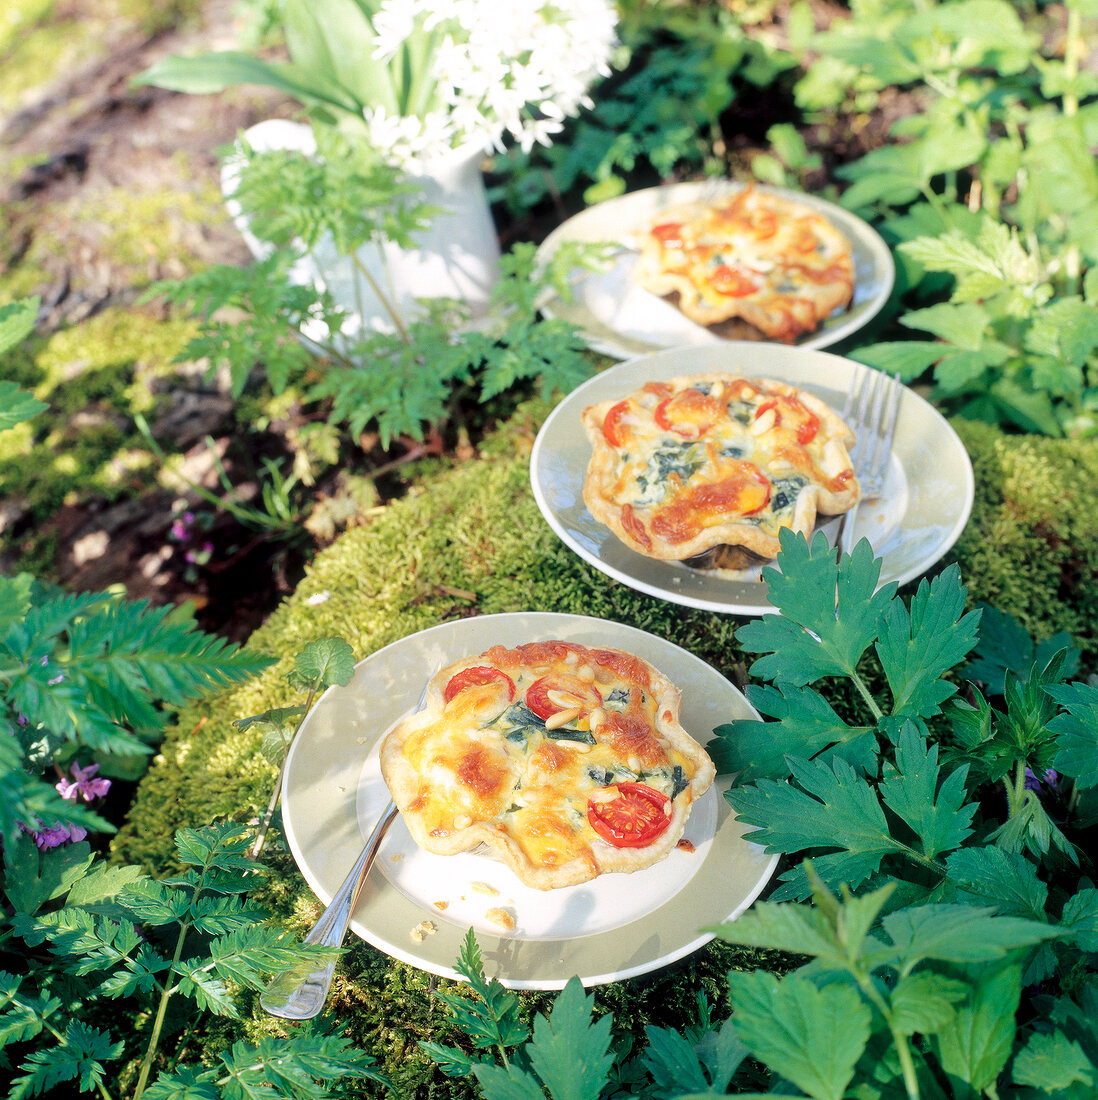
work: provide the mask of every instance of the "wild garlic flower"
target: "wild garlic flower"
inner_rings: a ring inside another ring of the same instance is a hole
[[[365,117],[373,145],[399,160],[420,158],[465,145],[502,149],[506,138],[516,140],[525,152],[536,143],[547,145],[562,128],[564,120],[590,104],[586,91],[597,77],[609,75],[609,59],[616,42],[616,11],[612,0],[513,0],[504,7],[495,0],[381,0],[372,18],[375,40],[371,63],[386,66],[391,82],[400,89],[398,112],[377,105],[366,108]]]

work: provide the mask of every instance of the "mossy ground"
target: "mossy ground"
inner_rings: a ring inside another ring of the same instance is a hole
[[[310,639],[338,635],[349,641],[359,659],[408,634],[457,617],[524,610],[578,613],[623,622],[665,637],[697,654],[736,683],[751,663],[736,641],[737,618],[665,604],[609,579],[567,550],[543,521],[528,484],[529,439],[547,409],[536,402],[521,409],[475,461],[435,474],[420,490],[381,510],[316,557],[298,589],[253,636],[249,646],[282,659],[257,680],[183,710],[140,788],[128,820],[114,842],[113,856],[162,872],[170,863],[174,830],[223,817],[253,819],[266,803],[275,775],[259,752],[258,735],[236,730],[233,720],[299,700],[284,681],[293,657]],[[1088,521],[1098,507],[1098,444],[1009,437],[983,425],[959,423],[977,473],[977,498],[970,526],[947,559],[959,562],[972,604],[987,600],[1017,616],[1038,638],[1067,629],[1083,649],[1090,669],[1098,658],[1098,639],[1093,612],[1093,578],[1098,559],[1098,530]],[[471,1097],[468,1086],[442,1079],[416,1045],[416,1040],[455,1041],[443,1009],[429,995],[434,980],[356,940],[340,969],[330,1009],[383,1064],[406,1097]],[[668,971],[599,989],[596,1002],[638,1037],[646,1019],[682,1028],[693,1020],[698,990],[719,1008],[725,1006],[725,975],[731,967],[760,965],[757,958],[715,943]],[[303,933],[319,913],[314,897],[278,844],[270,853],[273,877],[263,899],[290,925]],[[260,1033],[277,1026],[260,1012],[245,1026]],[[528,1012],[547,1006],[545,995],[523,995]],[[1049,484],[1070,487],[1051,496]]]

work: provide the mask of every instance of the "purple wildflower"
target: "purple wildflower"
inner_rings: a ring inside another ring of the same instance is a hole
[[[80,841],[86,838],[87,830],[76,824],[60,824],[47,827],[34,833],[35,844],[40,850],[44,850],[60,846],[67,843]]]
[[[87,802],[91,802],[97,797],[107,794],[111,786],[111,780],[96,776],[100,765],[90,764],[82,768],[74,763],[69,769],[75,780],[62,779],[55,786],[63,798],[72,801],[78,801],[78,796]]]
[[[1051,768],[1047,769],[1040,778],[1029,766],[1026,766],[1024,787],[1028,790],[1039,791],[1043,785],[1055,793],[1059,791],[1059,775],[1057,771]]]

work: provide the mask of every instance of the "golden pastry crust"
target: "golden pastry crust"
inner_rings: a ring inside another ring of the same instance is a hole
[[[581,420],[593,448],[583,487],[583,499],[591,515],[635,551],[660,560],[684,561],[717,552],[716,570],[725,547],[739,548],[765,559],[773,559],[780,549],[779,532],[783,528],[809,535],[819,514],[836,515],[851,508],[861,493],[848,453],[855,437],[838,415],[815,395],[778,381],[709,373],[650,383],[619,400],[610,400],[585,408]]]
[[[384,739],[380,752],[382,774],[415,842],[430,853],[449,855],[486,846],[528,886],[546,890],[580,883],[610,872],[633,872],[664,859],[681,838],[694,802],[708,790],[716,772],[707,754],[679,723],[681,697],[678,688],[654,666],[625,651],[551,640],[508,648],[499,646],[447,666],[431,679],[424,708],[397,725]],[[624,833],[637,847],[608,841],[602,821],[607,811],[635,805],[647,819],[639,834]]]
[[[685,204],[661,211],[644,232],[633,277],[639,285],[660,296],[677,295],[677,305],[691,320],[710,327],[737,318],[757,328],[765,337],[789,344],[817,328],[822,321],[851,302],[854,286],[854,266],[850,243],[824,216],[810,206],[752,187],[708,201]]]

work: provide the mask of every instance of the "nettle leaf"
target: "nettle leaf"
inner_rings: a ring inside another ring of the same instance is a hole
[[[961,582],[959,566],[951,564],[929,583],[923,578],[908,607],[900,600],[892,600],[883,612],[876,649],[893,695],[892,713],[927,718],[940,713],[940,704],[956,692],[956,686],[943,679],[944,674],[957,665],[977,643],[981,613],[977,611],[964,613],[966,590]]]
[[[781,570],[764,569],[770,600],[781,613],[754,620],[741,627],[738,637],[745,651],[769,653],[751,664],[752,676],[803,686],[829,675],[853,676],[859,660],[876,637],[878,622],[895,593],[896,585],[891,582],[878,588],[881,564],[865,539],[839,564],[825,534],[817,532],[810,545],[803,536],[783,528],[780,535],[781,549],[776,560]]]
[[[844,722],[820,693],[811,688],[782,685],[750,685],[747,690],[748,701],[761,713],[777,720],[763,723],[753,720],[737,720],[717,727],[707,749],[719,773],[737,773],[737,782],[743,784],[761,778],[783,778],[789,773],[785,757],[791,755],[824,761],[834,758],[843,759],[858,771],[868,774],[877,771],[878,745],[875,726],[851,726]]]
[[[1048,721],[1047,728],[1056,735],[1056,751],[1052,764],[1056,770],[1075,779],[1077,787],[1084,789],[1098,787],[1098,687],[1080,682],[1052,685],[1045,689],[1065,710]]]
[[[300,681],[308,684],[319,692],[333,685],[345,686],[354,676],[354,654],[350,645],[340,636],[311,641],[305,645],[295,659],[294,673]]]
[[[903,381],[908,382],[920,377],[943,357],[947,349],[940,342],[911,340],[879,343],[858,348],[850,354],[851,358],[889,374],[899,374]]]
[[[901,323],[906,327],[919,329],[929,332],[956,347],[968,350],[977,350],[982,346],[990,319],[988,312],[979,306],[972,304],[941,303],[927,308],[910,311],[903,316]]]
[[[1063,359],[1076,366],[1083,367],[1098,345],[1098,317],[1092,304],[1084,302],[1079,296],[1059,299],[1048,304],[1034,319],[1026,334],[1025,343],[1027,350],[1058,360]]]
[[[0,380],[0,432],[13,427],[17,424],[31,419],[49,407],[47,403],[41,401],[15,383],[7,380]],[[2,325],[2,307],[0,307],[0,325]]]
[[[765,971],[743,972],[732,971],[728,976],[734,1013],[732,1019],[739,1037],[755,1056],[816,1100],[842,1100],[870,1036],[871,1012],[853,987],[836,983],[819,988],[807,979],[794,974],[781,979]]]
[[[1098,889],[1088,888],[1073,895],[1065,903],[1061,919],[1061,928],[1069,939],[1085,951],[1098,951]]]
[[[792,903],[758,902],[734,921],[727,922],[711,929],[719,938],[727,942],[815,957],[827,969],[846,970],[863,951],[875,951],[881,946],[868,932],[895,891],[894,882],[860,897],[845,893],[841,903],[825,889],[812,871],[809,875],[816,907]]]
[[[6,303],[0,306],[0,357],[19,344],[33,331],[41,298],[35,296]]]
[[[929,747],[912,725],[906,724],[901,733],[896,753],[896,765],[886,764],[879,790],[884,803],[910,827],[919,839],[924,860],[933,860],[942,853],[959,847],[972,832],[971,823],[977,809],[977,803],[965,803],[967,767],[954,769],[939,786],[938,748],[935,744]]]
[[[1021,1051],[1016,1055],[1012,1067],[1012,1082],[1020,1086],[1028,1086],[1046,1093],[1069,1089],[1074,1085],[1095,1086],[1098,1082],[1098,1067],[1087,1056],[1081,1045],[1059,1031],[1037,1032],[1030,1035]]]
[[[909,973],[922,962],[929,960],[965,964],[999,961],[1017,950],[1034,946],[1045,940],[1059,937],[1061,932],[1047,924],[1013,917],[996,915],[993,910],[946,903],[938,903],[902,909],[886,916],[881,923],[892,941],[894,953],[890,963],[903,974]]]
[[[959,900],[967,904],[992,907],[1000,914],[1038,921],[1045,920],[1048,888],[1038,877],[1035,865],[1019,853],[1008,852],[994,846],[986,845],[962,848],[950,855],[946,861],[948,882]]]
[[[1016,1030],[1015,1016],[1020,1001],[1021,968],[1016,965],[972,969],[962,975],[972,983],[969,999],[956,1007],[955,1026],[940,1031],[931,1037],[943,1069],[951,1077],[970,1085],[978,1094],[993,1085],[1009,1059]]]
[[[890,1025],[905,1035],[931,1035],[951,1025],[955,1017],[954,1006],[965,999],[968,994],[968,987],[965,983],[928,970],[903,975],[889,995],[891,1012]]]

